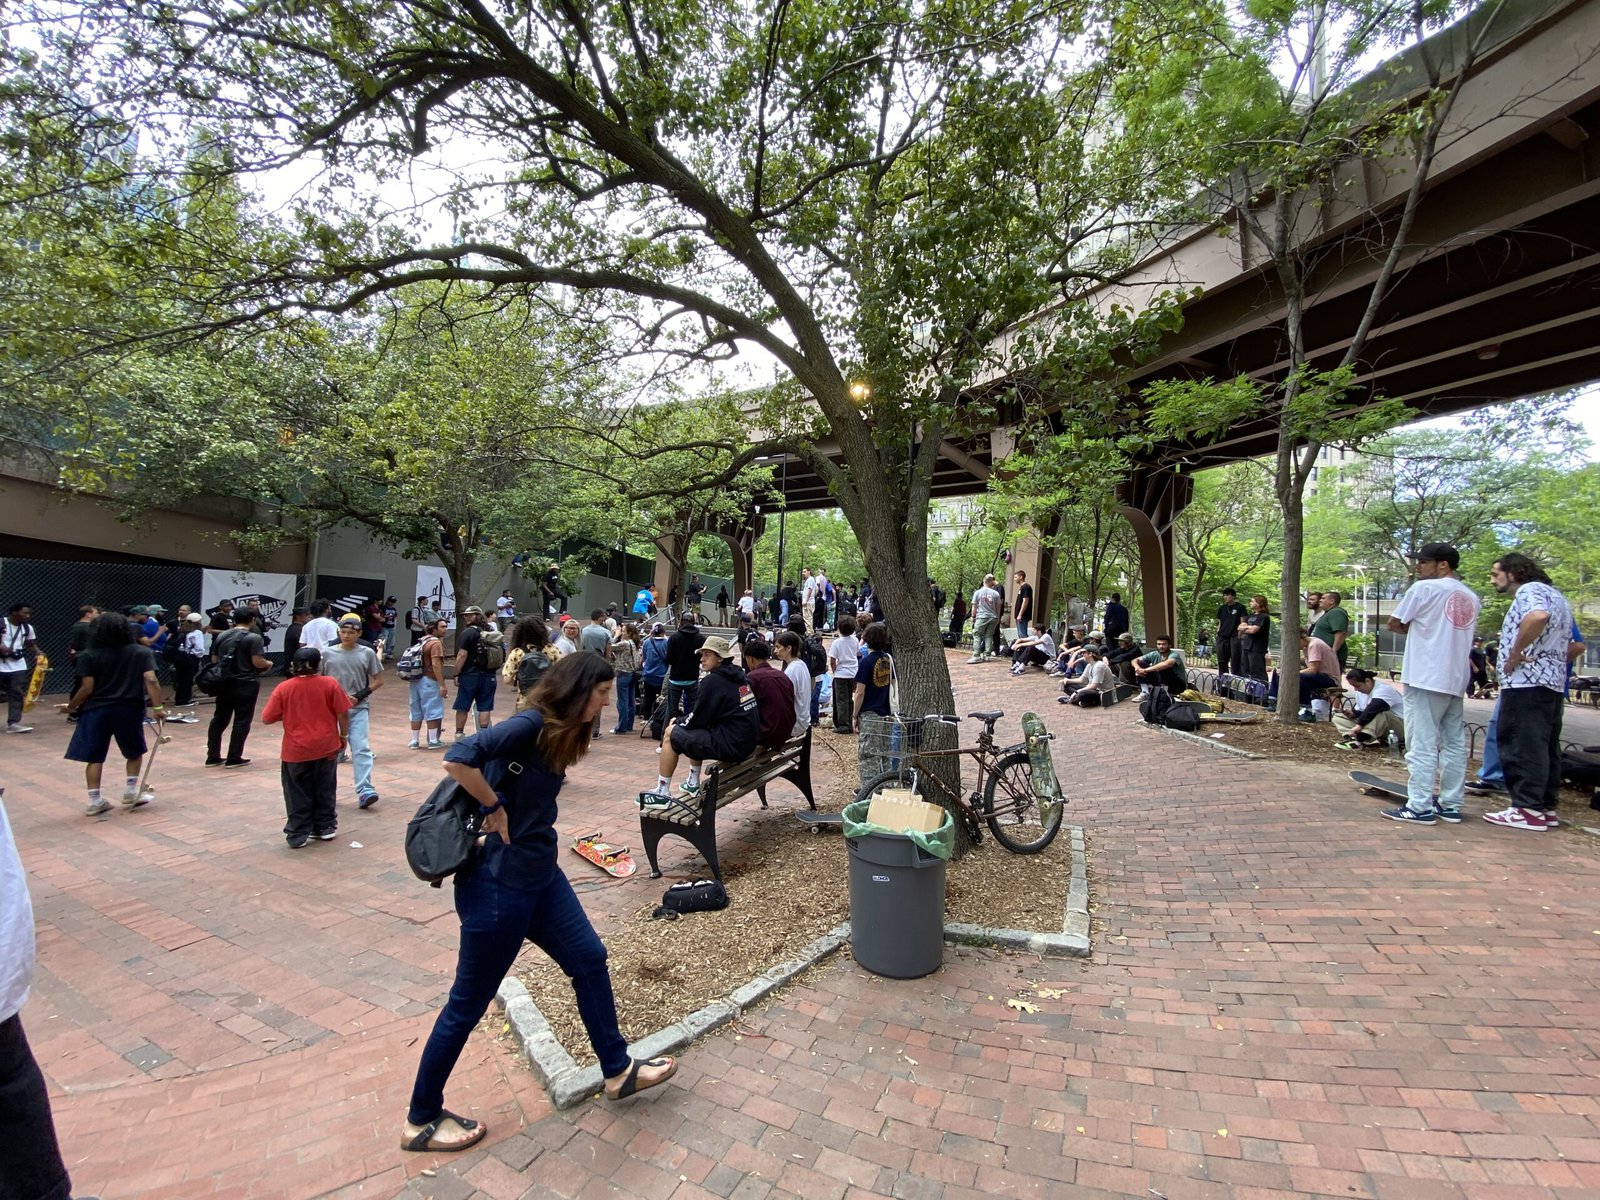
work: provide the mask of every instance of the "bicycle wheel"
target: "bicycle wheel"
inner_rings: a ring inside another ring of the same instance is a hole
[[[937,799],[930,797],[924,783],[924,777],[919,773],[913,789],[910,764],[903,761],[899,767],[880,774],[861,786],[855,794],[855,800],[869,800],[883,790],[890,787],[910,789],[918,798],[930,803],[940,803]],[[952,815],[965,825],[970,839],[974,845],[981,841],[981,829],[976,814],[964,804]]]
[[[1061,826],[1062,808],[1058,805],[1053,807],[1050,820],[1046,822],[1042,816],[1038,799],[1033,790],[1031,765],[1026,752],[1014,752],[1000,757],[986,783],[984,798],[985,820],[996,839],[1010,851],[1021,854],[1039,853],[1053,841]]]

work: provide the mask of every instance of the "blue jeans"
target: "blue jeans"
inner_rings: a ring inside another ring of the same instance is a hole
[[[698,689],[698,680],[691,683],[679,683],[669,679],[667,686],[667,705],[663,725],[676,717],[686,716],[694,710]]]
[[[1498,694],[1487,726],[1478,775],[1478,780],[1481,784],[1505,788],[1505,775],[1500,759],[1498,739],[1498,724],[1501,708]]]
[[[1440,808],[1459,811],[1462,806],[1467,759],[1462,697],[1408,685],[1404,694],[1404,715],[1406,734],[1406,759],[1409,775],[1407,807],[1416,813],[1432,813],[1434,779],[1438,778],[1438,800]]]
[[[421,1056],[407,1119],[414,1124],[425,1124],[437,1118],[443,1108],[443,1089],[474,1027],[487,1010],[526,939],[541,949],[572,979],[580,1016],[606,1078],[624,1072],[630,1063],[627,1044],[619,1029],[605,949],[562,871],[553,869],[549,881],[539,890],[525,891],[503,887],[484,872],[469,872],[466,878],[456,877],[455,904],[462,925],[456,977]]]
[[[636,693],[638,677],[637,673],[627,672],[616,675],[616,703],[618,711],[618,720],[614,732],[620,734],[633,732],[636,709]]]
[[[369,739],[369,725],[370,711],[366,706],[352,707],[348,713],[348,747],[354,771],[354,788],[358,797],[365,797],[376,793],[372,782],[372,771],[374,758]]]

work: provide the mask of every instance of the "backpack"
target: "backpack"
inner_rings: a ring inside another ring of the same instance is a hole
[[[483,627],[481,633],[479,652],[479,669],[490,673],[497,672],[505,662],[505,645],[503,632],[491,627]]]
[[[1157,725],[1165,724],[1166,715],[1174,703],[1170,691],[1164,686],[1153,686],[1140,702],[1139,712],[1146,723]]]
[[[424,656],[428,643],[434,639],[425,637],[404,651],[396,663],[397,674],[400,680],[408,682],[423,678],[425,674],[424,663]]]
[[[803,640],[801,659],[815,681],[827,672],[827,654],[819,637],[808,637]]]
[[[475,853],[480,824],[479,803],[454,779],[447,777],[438,783],[408,823],[405,836],[405,851],[407,863],[418,878],[438,889],[443,880],[469,866]]]
[[[202,694],[213,697],[217,696],[227,682],[238,679],[255,678],[253,667],[240,668],[239,653],[245,634],[235,634],[231,638],[225,634],[218,638],[218,643],[213,646],[213,657],[202,662],[193,684]],[[225,650],[226,654],[215,654],[219,649]]]
[[[552,666],[551,660],[542,650],[526,650],[516,666],[515,685],[519,693],[527,693]]]
[[[672,884],[663,895],[662,907],[674,913],[687,913],[722,910],[728,906],[729,900],[723,884],[717,880],[695,880]]]

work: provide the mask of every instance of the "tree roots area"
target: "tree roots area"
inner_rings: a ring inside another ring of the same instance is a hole
[[[672,876],[650,881],[642,853],[639,873],[619,886],[627,901],[611,916],[583,897],[607,948],[622,1032],[631,1042],[679,1020],[787,960],[849,918],[848,856],[844,839],[835,827],[814,834],[791,815],[804,802],[783,784],[769,789],[770,809],[762,810],[754,796],[740,799],[719,812],[719,843],[729,906],[722,911],[686,914],[673,922],[651,918]],[[946,916],[948,922],[1059,933],[1070,879],[1071,839],[1064,833],[1039,855],[1013,855],[990,838],[947,870]],[[581,1065],[594,1062],[567,978],[543,953],[528,947],[516,972],[563,1046]],[[819,810],[837,811],[852,799],[855,780],[854,740],[818,731],[815,742],[816,777],[837,781],[817,794]],[[681,842],[668,837],[661,846],[665,870]]]

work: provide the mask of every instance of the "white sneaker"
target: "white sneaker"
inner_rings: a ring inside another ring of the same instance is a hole
[[[11,723],[7,725],[6,733],[11,734],[23,734],[32,732],[32,727],[16,723]]]
[[[983,656],[975,654],[965,661],[967,665],[974,665],[983,662]]]
[[[96,816],[109,811],[113,808],[113,804],[103,798],[90,803],[86,806],[85,814],[91,816]]]
[[[122,802],[125,806],[131,806],[138,798],[140,793],[137,787],[132,788],[125,788],[121,798]]]

